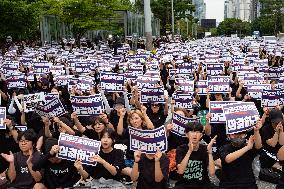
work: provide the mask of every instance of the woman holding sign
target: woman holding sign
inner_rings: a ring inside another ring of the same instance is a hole
[[[98,155],[89,158],[98,164],[95,166],[89,166],[83,167],[81,161],[77,160],[74,164],[78,171],[81,176],[86,179],[90,176],[94,179],[90,182],[92,186],[98,186],[101,184],[107,185],[110,187],[116,187],[120,189],[126,189],[118,180],[120,180],[120,175],[121,171],[124,166],[124,159],[122,151],[114,148],[115,138],[116,132],[112,129],[105,129],[101,134],[101,149]],[[102,183],[103,179],[109,180]]]

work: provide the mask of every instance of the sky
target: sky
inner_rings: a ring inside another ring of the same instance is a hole
[[[218,23],[219,22],[220,22],[224,20],[224,0],[205,0],[206,6],[206,18],[209,19],[216,19]]]

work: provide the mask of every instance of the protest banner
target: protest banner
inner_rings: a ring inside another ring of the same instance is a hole
[[[18,71],[19,67],[19,62],[17,61],[7,61],[3,63],[1,67],[2,72],[6,77],[12,75]]]
[[[278,89],[280,89],[284,90],[284,76],[282,77],[278,80]]]
[[[224,123],[226,122],[226,118],[223,112],[223,106],[225,105],[232,104],[236,104],[240,102],[234,101],[210,101],[209,104],[209,111],[211,115],[210,123]]]
[[[175,102],[175,103],[174,107],[177,108],[184,108],[188,110],[191,110],[192,108],[193,93],[182,94],[180,93],[173,93],[172,98]]]
[[[45,98],[44,92],[39,92],[41,93],[37,93],[26,95],[24,95],[23,98],[24,108],[25,112],[29,112],[34,111],[35,106],[39,103],[41,102],[42,103],[44,102]]]
[[[173,125],[173,130],[172,128],[171,132],[177,135],[182,137],[186,137],[185,129],[187,124],[190,122],[198,122],[198,119],[196,118],[190,118],[182,116],[176,113],[173,113],[172,123]]]
[[[4,121],[6,118],[6,107],[0,107],[0,131],[2,129],[6,129],[6,124],[5,126]]]
[[[168,145],[165,128],[164,126],[151,130],[145,130],[134,128],[129,126],[128,129],[129,129],[130,141],[130,150],[135,151],[139,150],[143,153],[150,154],[155,154],[157,151],[158,148],[161,152],[166,152],[168,147]]]
[[[247,91],[250,96],[255,99],[260,100],[261,100],[262,96],[262,93],[264,89],[266,90],[270,90],[271,88],[271,84],[248,84],[247,87]]]
[[[33,62],[33,72],[36,74],[46,74],[50,72],[50,67],[52,66],[51,63],[50,63],[46,61],[41,61],[43,62]]]
[[[252,102],[240,102],[237,104],[233,104],[225,105],[222,107],[226,120],[226,134],[231,134],[243,132],[253,128],[259,118],[259,113],[254,103]]]
[[[192,62],[184,62],[178,65],[178,74],[187,75],[192,75],[193,66]]]
[[[223,72],[223,63],[206,63],[207,74],[213,76],[218,76],[222,74]]]
[[[65,73],[64,66],[62,65],[54,65],[50,67],[50,72],[54,75],[64,75]]]
[[[178,69],[169,69],[169,77],[171,78],[175,76],[178,72]]]
[[[56,98],[59,99],[59,94],[55,93],[49,93],[44,96],[45,98],[45,102],[43,103],[47,103],[51,101]]]
[[[284,94],[283,90],[279,89],[274,89],[276,90],[263,90],[262,95],[261,103],[263,107],[267,107],[272,108],[278,105],[283,105],[284,103]]]
[[[91,62],[83,61],[79,61],[81,62],[76,62],[75,65],[75,71],[80,75],[84,74],[88,74],[92,71],[93,63]]]
[[[49,118],[58,117],[59,117],[66,113],[66,111],[64,107],[59,99],[56,98],[45,104],[43,105],[38,103],[35,108],[35,112],[39,114],[41,116],[45,116]]]
[[[208,80],[208,85],[209,93],[229,93],[230,89],[230,77],[228,76],[209,76],[207,82]]]
[[[88,138],[75,136],[66,134],[64,133],[60,133],[58,144],[60,148],[60,150],[57,156],[58,157],[64,159],[70,160],[71,161],[75,161],[79,159],[81,160],[82,164],[87,165],[96,166],[97,162],[90,160],[90,157],[92,157],[99,154],[101,143],[100,141],[93,140]]]
[[[194,81],[192,80],[181,78],[176,78],[175,81],[176,81],[176,85],[177,87],[176,92],[181,93],[186,93],[193,92],[194,90]]]
[[[143,103],[165,103],[164,94],[164,87],[162,86],[157,86],[156,88],[144,87],[142,88],[141,93],[140,102]]]
[[[244,76],[245,86],[250,85],[255,85],[262,84],[264,81],[264,77],[257,73],[245,73]]]
[[[21,73],[14,73],[13,75],[9,76],[6,77],[7,87],[8,89],[15,88],[26,88],[27,86],[27,81],[25,75]]]
[[[265,79],[272,80],[277,80],[281,77],[284,77],[284,66],[280,67],[269,67],[267,71],[267,74]]]
[[[69,81],[73,76],[71,75],[65,75],[59,76],[61,75],[57,75],[54,77],[54,81],[57,87],[58,86],[64,86],[68,85]]]
[[[96,116],[100,115],[100,113],[104,112],[104,107],[101,94],[95,94],[97,95],[87,96],[72,96],[71,95],[70,100],[72,104],[73,110],[74,111],[76,112],[78,116],[92,116],[90,115]]]
[[[86,76],[80,76],[77,81],[76,85],[77,89],[81,91],[90,92],[93,86],[94,82],[92,77]]]
[[[159,85],[160,81],[160,79],[159,78],[154,76],[154,77],[147,76],[143,75],[144,76],[138,76],[137,79],[137,86],[138,90],[140,90],[141,91],[143,87],[152,88],[158,87],[156,86]]]
[[[102,72],[101,75],[101,89],[106,91],[109,92],[123,92],[124,90],[124,76],[125,75],[121,74],[106,72]]]
[[[196,82],[196,86],[198,90],[198,94],[201,95],[207,95],[207,91],[208,85],[207,84],[207,80],[200,80]]]

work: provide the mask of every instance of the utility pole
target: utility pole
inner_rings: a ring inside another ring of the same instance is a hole
[[[151,17],[151,13],[150,0],[144,0],[144,9],[145,23],[145,27],[146,43],[146,50],[151,51],[152,49],[152,30]]]
[[[172,18],[172,35],[174,35],[175,28],[174,27],[174,22],[175,24],[174,19],[174,13],[173,0],[171,0],[171,4]]]

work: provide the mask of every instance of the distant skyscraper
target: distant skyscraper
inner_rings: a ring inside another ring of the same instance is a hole
[[[259,14],[259,0],[225,0],[224,7],[224,18],[236,18],[241,19],[241,20],[250,22],[257,18]]]
[[[192,4],[195,5],[195,10],[196,10],[193,14],[193,16],[199,19],[200,22],[202,20],[200,19],[205,19],[206,17],[206,2],[205,4],[204,0],[192,0]]]

